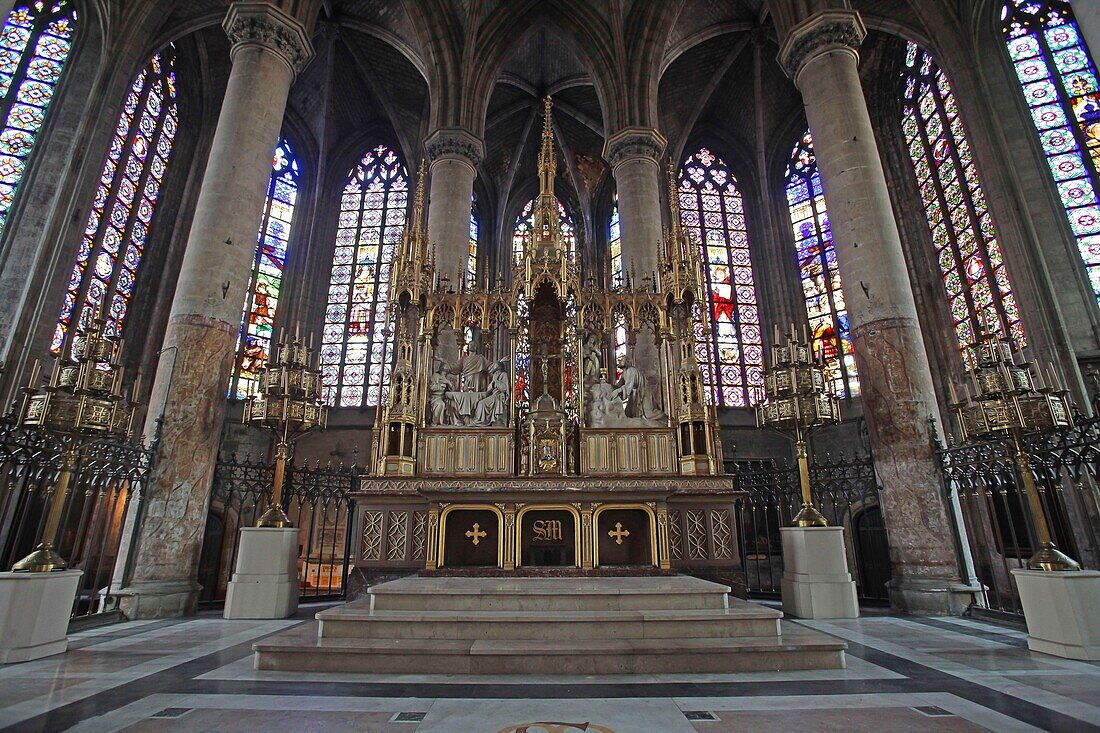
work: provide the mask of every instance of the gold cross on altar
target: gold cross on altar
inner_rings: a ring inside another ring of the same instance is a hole
[[[616,522],[614,531],[608,531],[608,536],[615,538],[616,544],[621,545],[623,542],[623,538],[630,535],[629,531],[622,528],[621,522]]]
[[[471,531],[465,531],[465,536],[472,539],[472,544],[476,546],[480,543],[480,538],[487,536],[487,532],[481,531],[480,532],[479,523],[474,523]]]

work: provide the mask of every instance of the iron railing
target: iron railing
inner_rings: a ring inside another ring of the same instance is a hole
[[[879,505],[879,491],[871,458],[863,455],[832,457],[827,455],[811,463],[811,479],[815,504],[831,525],[845,527],[849,567],[856,582],[860,600],[866,602],[882,602],[888,599],[886,585],[890,577],[890,569],[887,534]],[[736,475],[738,488],[748,493],[737,505],[739,539],[747,593],[772,596],[780,594],[783,571],[782,547],[779,528],[790,526],[802,503],[797,468],[769,459],[727,461],[726,472]]]
[[[291,465],[287,468],[282,507],[299,532],[298,566],[302,597],[318,599],[341,597],[345,590],[350,558],[353,505],[350,495],[357,486],[359,471],[355,466],[307,464]],[[224,602],[227,585],[233,573],[241,527],[253,526],[267,506],[273,485],[273,465],[261,459],[231,455],[219,459],[215,471],[213,491],[200,559],[199,582],[203,588],[201,602]]]
[[[958,500],[977,580],[983,588],[981,605],[990,610],[1012,614],[1022,614],[1022,606],[1010,570],[1023,567],[1037,548],[1033,522],[1008,445],[996,442],[975,442],[958,445],[936,446],[942,465],[948,501]],[[1032,436],[1026,442],[1032,469],[1055,544],[1084,566],[1096,568],[1100,559],[1100,502],[1096,484],[1100,469],[1100,418],[1079,419],[1077,425]]]
[[[82,570],[83,574],[72,612],[73,617],[114,610],[118,601],[107,593],[121,543],[123,525],[131,502],[142,500],[152,464],[153,450],[137,442],[103,438],[80,445],[55,547],[71,568]],[[40,540],[48,508],[57,481],[62,451],[60,442],[44,431],[19,425],[9,416],[0,418],[0,567],[7,570],[18,560],[30,553]]]

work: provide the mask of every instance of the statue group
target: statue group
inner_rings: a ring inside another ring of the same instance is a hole
[[[476,352],[463,356],[456,365],[440,359],[428,383],[428,423],[435,426],[508,427],[509,421],[511,384],[507,358],[491,362],[484,356]]]
[[[587,398],[586,421],[588,428],[617,428],[662,427],[668,424],[667,415],[658,405],[647,374],[634,363],[627,364],[624,356],[619,357],[617,367],[621,370],[614,382],[610,381],[608,370],[601,367],[601,352],[599,339],[591,335],[585,338],[585,347],[583,371]]]

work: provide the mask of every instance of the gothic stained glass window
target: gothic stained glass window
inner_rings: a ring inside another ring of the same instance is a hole
[[[700,244],[701,255],[705,263],[705,274],[710,313],[710,333],[702,334],[700,325],[697,329],[697,354],[705,379],[718,405],[743,407],[753,403],[763,383],[762,345],[756,294],[742,200],[735,179],[726,164],[706,148],[702,148],[685,160],[679,173],[679,197],[682,225],[687,235]]]
[[[519,265],[531,237],[534,216],[533,211],[536,199],[532,199],[526,204],[514,223],[512,240],[513,252],[513,265]],[[574,254],[576,250],[576,243],[575,228],[573,220],[567,213],[561,201],[557,200],[558,209],[562,227],[562,236],[570,253]]]
[[[396,152],[382,144],[367,153],[351,173],[343,190],[320,355],[324,398],[327,404],[345,407],[380,404],[384,398],[391,367],[392,336],[386,335],[391,267],[405,225],[409,183],[406,167]]]
[[[464,281],[467,288],[476,286],[479,227],[476,211],[472,209],[470,218],[468,254],[464,276]]]
[[[613,207],[609,225],[610,278],[611,287],[622,287],[625,283],[625,279],[623,263],[621,235],[618,207],[616,202]]]
[[[258,244],[242,319],[237,348],[238,359],[229,396],[242,400],[254,393],[258,387],[259,369],[269,356],[275,314],[280,297],[288,244],[298,192],[300,175],[299,164],[288,141],[283,137],[275,148],[272,171],[258,235]]]
[[[29,3],[17,2],[0,31],[0,119],[4,120],[0,133],[0,234],[4,230],[21,180],[72,47],[76,12],[70,0],[38,1]]]
[[[837,395],[841,397],[858,395],[859,389],[849,323],[823,189],[814,151],[811,133],[807,130],[794,147],[785,175],[786,191],[796,247],[796,254],[815,354],[822,351]]]
[[[904,63],[907,71],[902,124],[906,142],[914,168],[964,362],[969,365],[973,357],[971,349],[983,331],[991,329],[1011,337],[1023,346],[1024,332],[1001,250],[950,83],[931,55],[909,42]]]
[[[77,324],[89,324],[101,307],[110,332],[120,335],[135,284],[162,183],[172,151],[178,123],[176,97],[175,50],[170,46],[155,55],[133,82],[116,125],[89,214],[51,344],[53,353],[59,353],[65,345],[66,336],[75,319]]]
[[[1100,204],[1096,189],[1100,167],[1100,95],[1096,68],[1081,37],[1069,1],[1009,0],[1002,7],[1002,26],[1010,58],[1019,81],[1071,230],[1076,239],[1094,294],[1100,300]]]

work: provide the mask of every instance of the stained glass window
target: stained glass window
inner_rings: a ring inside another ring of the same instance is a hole
[[[1002,7],[1002,25],[1009,53],[1071,229],[1075,237],[1095,295],[1100,299],[1100,204],[1096,189],[1100,167],[1100,98],[1096,69],[1082,40],[1069,1],[1009,0]]]
[[[813,353],[823,353],[837,395],[842,397],[858,395],[859,390],[849,323],[824,194],[814,151],[811,133],[807,130],[794,147],[786,172],[786,191],[796,247],[796,254],[812,339]]]
[[[910,42],[907,47],[905,65],[907,71],[902,124],[924,206],[964,362],[969,366],[972,358],[971,349],[983,331],[992,330],[1011,337],[1023,346],[1024,335],[1017,305],[965,131],[949,81],[930,54]]]
[[[299,187],[299,164],[288,141],[284,138],[277,144],[273,157],[273,167],[260,225],[257,247],[239,334],[237,350],[238,359],[229,395],[238,399],[244,399],[257,391],[260,368],[269,356],[275,314],[280,296],[288,244]]]
[[[472,208],[470,217],[468,255],[464,277],[464,281],[467,288],[476,286],[478,265],[477,261],[478,251],[479,225],[476,213]]]
[[[0,34],[0,119],[4,120],[0,133],[0,234],[4,229],[20,183],[71,49],[76,13],[70,0],[37,1],[32,3],[18,2],[8,16]]]
[[[89,214],[51,344],[52,352],[59,353],[65,345],[66,336],[75,317],[78,324],[88,325],[102,306],[109,331],[120,335],[135,284],[162,183],[171,154],[178,124],[176,99],[175,50],[170,46],[154,56],[133,82],[116,125]]]
[[[703,370],[704,379],[712,391],[716,404],[727,406],[747,406],[755,402],[763,381],[761,331],[742,200],[733,175],[725,163],[706,148],[702,148],[684,160],[679,176],[679,196],[682,225],[686,234],[700,244],[701,255],[706,265],[705,274],[710,313],[710,333],[702,333],[701,326],[697,327],[697,357]]]
[[[320,355],[324,398],[328,404],[344,407],[379,404],[384,399],[391,367],[392,335],[386,334],[392,262],[405,225],[409,183],[406,167],[396,151],[380,145],[367,153],[351,173],[343,190]]]
[[[534,215],[533,211],[536,199],[532,199],[526,204],[514,223],[512,240],[513,252],[513,262],[516,266],[521,262],[523,255],[530,241],[533,225]],[[557,200],[558,208],[562,231],[562,236],[570,253],[575,255],[576,249],[576,243],[575,228],[573,220],[567,213],[561,201]]]
[[[622,287],[625,283],[625,276],[623,262],[620,223],[617,201],[613,207],[609,225],[610,276],[610,283],[612,287]]]

